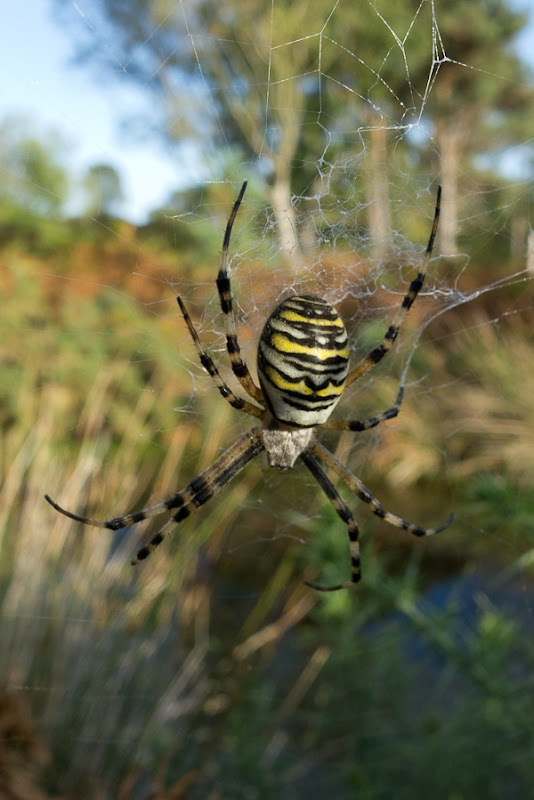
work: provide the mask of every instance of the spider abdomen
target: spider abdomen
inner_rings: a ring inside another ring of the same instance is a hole
[[[276,419],[288,425],[299,427],[311,427],[326,421],[340,398],[343,391],[348,370],[348,358],[349,354],[346,329],[335,308],[325,300],[311,295],[288,297],[278,305],[267,320],[259,341],[258,350],[258,371],[260,382],[271,412]]]

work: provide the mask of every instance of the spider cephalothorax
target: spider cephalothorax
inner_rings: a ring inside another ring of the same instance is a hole
[[[358,526],[349,508],[322,467],[321,461],[361,500],[369,506],[373,513],[390,524],[418,536],[425,536],[439,532],[450,524],[452,517],[438,528],[425,528],[409,522],[386,511],[370,490],[315,438],[314,430],[324,428],[359,432],[368,430],[397,415],[403,399],[402,384],[394,406],[373,417],[362,420],[329,420],[330,416],[346,387],[368,372],[388,353],[396,339],[403,321],[422,286],[431,256],[439,219],[441,189],[438,190],[434,219],[424,259],[382,341],[350,370],[347,331],[335,308],[324,299],[311,295],[294,295],[283,300],[273,311],[266,322],[258,344],[258,373],[260,386],[256,385],[240,352],[233,311],[231,286],[228,274],[228,253],[232,228],[246,188],[245,181],[235,202],[226,227],[219,271],[216,283],[224,316],[227,348],[233,373],[252,402],[237,396],[222,378],[212,359],[205,350],[181,298],[177,299],[202,365],[214,381],[222,396],[235,408],[259,419],[262,423],[243,434],[207,469],[172,497],[145,509],[105,521],[78,515],[64,509],[46,495],[47,500],[58,512],[86,524],[116,530],[168,511],[174,511],[169,520],[137,554],[134,564],[146,558],[163,540],[170,530],[211,498],[261,452],[265,451],[271,466],[283,470],[292,468],[299,457],[314,477],[347,527],[351,560],[351,578],[333,586],[324,586],[308,582],[311,587],[324,591],[337,590],[358,582],[361,576]]]

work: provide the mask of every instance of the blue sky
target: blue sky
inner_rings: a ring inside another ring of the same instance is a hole
[[[142,221],[148,212],[164,202],[172,191],[194,180],[201,180],[200,168],[190,158],[186,165],[180,162],[175,151],[166,151],[162,142],[155,137],[148,137],[145,143],[130,141],[121,134],[120,123],[136,109],[146,109],[142,102],[147,98],[126,81],[122,84],[109,80],[104,87],[98,84],[93,69],[74,66],[72,60],[75,50],[71,41],[72,30],[54,23],[51,0],[21,0],[3,3],[0,33],[0,58],[2,62],[0,94],[0,120],[11,114],[22,114],[30,120],[37,135],[51,129],[61,133],[67,144],[65,160],[73,174],[81,176],[90,165],[103,162],[113,164],[121,174],[126,201],[121,209],[124,215],[134,221]],[[534,66],[534,23],[530,23],[519,42],[521,52]],[[514,0],[517,8],[531,8],[532,0]],[[80,0],[80,8],[91,8],[89,0]]]
[[[2,64],[0,92],[0,122],[8,115],[24,115],[33,125],[33,132],[38,135],[52,129],[61,133],[67,144],[65,159],[72,172],[80,177],[91,164],[104,162],[113,164],[121,175],[125,197],[122,211],[130,220],[141,221],[149,210],[163,203],[171,191],[187,182],[191,172],[185,174],[174,153],[166,152],[161,142],[152,139],[140,144],[125,139],[120,130],[120,123],[137,108],[142,109],[144,97],[126,82],[122,85],[109,81],[104,90],[98,83],[91,68],[80,68],[72,64],[73,48],[69,38],[69,29],[55,24],[52,14],[52,3],[47,0],[23,0],[3,4],[0,31],[0,60]]]

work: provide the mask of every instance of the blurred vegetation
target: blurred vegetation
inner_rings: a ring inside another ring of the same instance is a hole
[[[159,798],[324,797],[415,797],[424,785],[433,797],[479,797],[526,796],[533,777],[530,764],[534,648],[514,605],[480,587],[464,597],[454,575],[474,581],[482,564],[495,576],[506,569],[505,587],[528,586],[534,545],[532,473],[532,385],[526,365],[534,356],[534,343],[527,317],[504,311],[533,305],[530,287],[504,289],[442,315],[427,329],[411,365],[408,397],[397,421],[353,450],[354,436],[342,435],[336,447],[392,509],[410,518],[437,523],[453,505],[458,517],[453,527],[431,542],[410,541],[360,510],[364,542],[364,579],[356,591],[320,598],[303,586],[302,577],[337,580],[348,570],[346,535],[335,514],[297,469],[285,481],[255,465],[191,520],[140,570],[128,566],[137,537],[85,529],[52,512],[42,500],[45,491],[81,512],[104,518],[172,493],[210,463],[235,435],[240,423],[206,378],[194,392],[190,372],[196,357],[168,297],[175,274],[173,240],[153,227],[119,238],[120,221],[105,226],[71,223],[72,244],[58,261],[38,247],[21,249],[16,235],[4,250],[1,277],[5,303],[1,355],[2,488],[0,502],[0,593],[2,606],[0,670],[6,686],[6,708],[28,723],[28,733],[13,733],[22,749],[2,752],[15,776],[23,769],[34,778],[25,796]],[[364,414],[387,406],[396,392],[396,377],[387,373],[369,384],[361,401]],[[120,290],[110,285],[134,253],[144,279],[123,278]],[[432,599],[433,586],[455,587],[446,601]],[[214,278],[213,257],[198,273]],[[377,322],[371,322],[363,339],[376,337]],[[431,392],[418,384],[431,374]]]
[[[394,512],[421,524],[438,524],[454,508],[456,523],[441,535],[424,542],[387,527],[346,495],[362,526],[363,580],[356,590],[322,596],[304,587],[303,579],[336,582],[349,572],[346,531],[331,507],[299,467],[286,476],[267,469],[259,459],[216,499],[195,513],[152,558],[134,571],[128,561],[157,525],[114,533],[83,527],[54,512],[42,499],[45,492],[80,513],[105,519],[173,494],[202,470],[250,423],[228,407],[200,368],[174,302],[176,281],[194,296],[191,314],[212,303],[221,235],[235,193],[228,181],[178,192],[142,226],[118,217],[121,178],[109,164],[96,164],[83,177],[88,213],[72,218],[64,214],[70,183],[55,136],[39,141],[24,121],[10,119],[1,127],[0,276],[3,304],[0,344],[0,796],[13,800],[50,798],[100,800],[229,800],[315,798],[479,800],[529,797],[533,787],[534,565],[534,377],[533,288],[525,262],[532,183],[508,181],[498,163],[509,145],[525,140],[533,96],[510,43],[526,20],[500,1],[440,10],[440,29],[451,59],[423,108],[440,144],[406,135],[392,143],[397,101],[411,122],[399,51],[387,62],[382,17],[365,18],[358,3],[335,16],[323,39],[323,70],[335,79],[329,92],[312,76],[299,88],[292,60],[272,60],[271,136],[248,187],[247,208],[265,209],[248,219],[239,258],[252,254],[250,273],[235,289],[241,306],[249,288],[296,280],[280,221],[281,185],[301,198],[293,251],[323,264],[333,285],[349,264],[368,291],[369,311],[360,316],[354,295],[347,291],[339,311],[352,322],[363,316],[356,341],[362,349],[384,335],[383,285],[404,274],[406,240],[425,242],[429,214],[421,214],[421,191],[439,173],[455,206],[444,209],[445,234],[435,251],[455,256],[432,261],[437,290],[414,305],[402,340],[412,341],[404,404],[399,418],[363,435],[325,436],[328,443]],[[206,34],[197,54],[220,99],[203,106],[196,68],[178,17],[151,3],[105,3],[116,63],[128,63],[134,80],[170,78],[161,63],[180,79],[164,125],[170,136],[204,132],[214,147],[222,129],[234,158],[229,173],[257,158],[256,126],[264,127],[264,73],[268,5],[248,0],[233,13],[202,1],[195,8]],[[395,27],[414,22],[407,46],[413,97],[426,91],[429,36],[424,24],[431,4],[375,4]],[[362,418],[392,405],[405,359],[392,357],[345,405]],[[303,73],[316,60],[303,28],[304,5],[281,3],[289,27],[274,33],[297,40]],[[328,156],[336,166],[325,189],[317,172],[323,129],[305,124],[319,109],[336,132]],[[357,60],[348,43],[361,41],[360,58],[371,67],[379,57],[381,81],[372,67],[352,90],[353,108],[341,92]],[[399,268],[389,230],[403,231]],[[260,296],[249,319],[268,313]],[[477,66],[493,62],[502,82]],[[469,253],[468,271],[458,252]]]

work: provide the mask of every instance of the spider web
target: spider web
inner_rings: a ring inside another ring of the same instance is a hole
[[[189,119],[176,122],[182,143],[171,151],[172,169],[190,202],[164,205],[169,243],[185,228],[200,246],[205,231],[207,244],[200,268],[189,271],[181,254],[162,273],[152,270],[150,246],[135,238],[135,266],[116,270],[102,288],[111,308],[103,339],[125,330],[133,343],[130,367],[160,368],[169,378],[169,392],[157,400],[175,414],[155,428],[135,422],[144,414],[150,421],[150,389],[141,394],[137,406],[115,411],[131,431],[130,455],[142,448],[149,454],[173,446],[148,503],[183,487],[250,423],[227,407],[218,418],[204,399],[214,390],[192,351],[174,299],[177,292],[185,298],[201,337],[233,388],[214,283],[227,214],[244,178],[250,182],[232,234],[230,266],[240,340],[247,363],[253,370],[258,336],[267,314],[284,296],[305,292],[325,297],[339,309],[349,329],[353,363],[381,339],[422,259],[431,227],[440,172],[440,143],[434,123],[442,87],[453,68],[468,83],[516,90],[522,80],[488,58],[456,59],[441,2],[405,2],[400,15],[381,2],[360,3],[357,37],[347,22],[350,15],[346,0],[318,3],[299,19],[283,0],[243,7],[253,21],[240,29],[231,5],[215,31],[199,3],[174,0],[154,4],[152,26],[127,54],[112,35],[101,5],[78,1],[61,4],[71,21],[75,49],[93,52],[101,94],[128,97],[137,110],[150,97],[150,134],[156,140],[172,101],[191,105]],[[148,797],[143,767],[151,773],[154,742],[165,751],[159,731],[175,730],[200,709],[213,718],[229,699],[209,692],[207,621],[200,614],[202,585],[180,596],[180,608],[170,600],[200,542],[204,548],[195,576],[201,575],[216,551],[227,570],[233,563],[242,574],[270,548],[280,555],[282,581],[285,550],[295,546],[302,566],[325,519],[319,494],[303,471],[287,475],[255,465],[256,474],[199,513],[199,519],[160,548],[147,569],[130,579],[123,570],[134,548],[132,532],[116,540],[110,555],[99,532],[84,533],[82,561],[74,559],[73,526],[65,519],[53,520],[37,502],[20,530],[27,547],[4,582],[1,672],[10,691],[29,696],[50,745],[61,753],[61,739],[69,741],[73,775],[99,774],[114,787],[128,748],[140,773],[131,797]],[[450,240],[448,197],[442,206],[442,224],[425,284],[395,348],[382,365],[353,387],[336,412],[337,417],[366,417],[393,404],[400,381],[406,386],[403,415],[360,439],[344,435],[327,443],[369,485],[381,473],[387,476],[377,493],[392,512],[438,524],[455,502],[447,487],[477,471],[493,476],[492,491],[499,491],[501,450],[505,465],[516,464],[511,487],[522,487],[532,468],[528,375],[520,386],[518,369],[506,370],[508,348],[528,358],[513,323],[532,314],[532,252],[528,263],[527,234],[531,224],[532,141],[525,132],[511,146],[486,144],[462,159],[458,177],[464,195],[457,198],[455,239]],[[16,502],[19,483],[36,496],[48,491],[68,508],[77,509],[85,492],[92,516],[112,516],[136,505],[150,474],[127,474],[128,454],[112,472],[117,453],[104,425],[96,448],[89,449],[90,431],[97,430],[115,365],[102,362],[102,379],[92,390],[84,412],[79,455],[73,475],[49,473],[42,447],[58,429],[47,416],[37,419],[9,471],[3,492],[3,509]],[[515,621],[533,623],[530,580],[516,567],[518,554],[530,559],[523,533],[491,532],[489,537],[513,575]],[[257,611],[262,590],[245,582],[239,590],[217,582],[213,616],[227,626],[233,604]],[[144,323],[137,330],[110,301],[132,295],[147,314],[149,326],[175,330],[175,349],[153,345]],[[59,297],[74,283],[92,299],[102,283],[101,273],[75,276],[60,267],[42,275]],[[478,541],[487,537],[488,518],[463,515],[458,509],[459,537]],[[122,129],[122,157],[147,134],[135,112]],[[247,617],[234,653],[263,652]],[[74,107],[56,110],[58,127],[80,132],[83,118]],[[474,571],[472,594],[490,595],[497,568],[489,567],[486,576]],[[172,21],[171,34],[138,62],[134,56]],[[289,627],[309,610],[301,598],[280,619]],[[273,738],[263,756],[276,766],[279,750],[294,750]],[[387,658],[391,642],[379,631],[369,647]],[[187,76],[167,70],[177,49],[187,61]],[[70,318],[70,333],[78,344],[88,335],[83,322]],[[228,72],[224,99],[213,77],[214,64]],[[319,647],[305,675],[318,675],[326,657]],[[104,470],[113,489],[103,498],[101,485],[88,478]],[[298,145],[288,148],[283,127],[298,127]],[[109,224],[110,237],[117,245],[133,236]],[[59,552],[63,560],[60,578],[46,571]],[[158,623],[148,638],[141,622],[153,613]],[[96,209],[87,227],[98,230],[107,224]],[[294,655],[284,645],[278,658],[288,670]],[[186,617],[195,631],[185,646],[181,639]],[[364,575],[378,594],[371,560]],[[504,266],[490,260],[492,247],[503,253]],[[519,397],[510,419],[505,414],[515,390]],[[498,127],[498,110],[480,137]],[[231,783],[220,796],[242,796]],[[180,422],[191,423],[189,438],[179,432]],[[20,478],[34,464],[33,484]],[[179,454],[187,448],[193,453],[182,467]],[[40,69],[38,53],[30,59],[36,77]],[[336,518],[340,541],[346,546],[344,527]],[[362,521],[369,513],[361,504],[355,511]],[[304,107],[297,107],[296,90],[304,95]],[[341,549],[340,573],[349,567]],[[439,568],[428,581],[439,587]],[[42,658],[47,647],[61,658]],[[109,722],[102,723],[102,708],[109,708]],[[199,743],[211,724],[197,730]],[[31,329],[38,342],[47,334]]]

